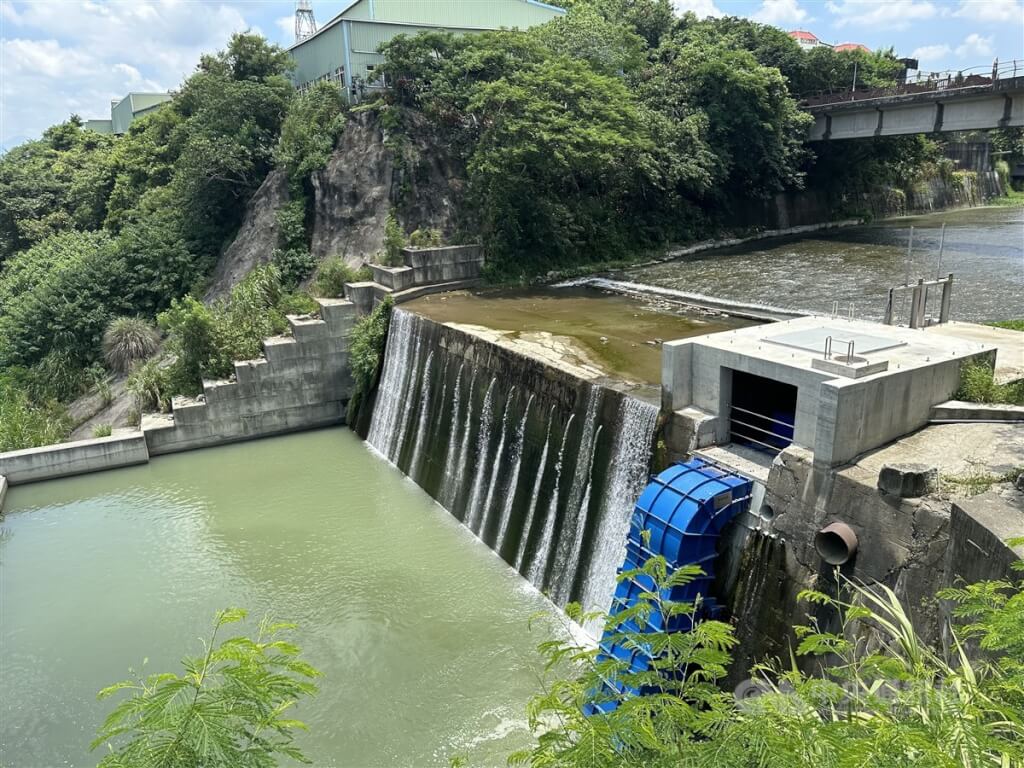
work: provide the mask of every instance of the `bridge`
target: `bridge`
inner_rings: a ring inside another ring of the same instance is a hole
[[[812,141],[849,139],[927,133],[980,130],[1024,126],[1024,59],[986,67],[984,74],[969,70],[939,75],[919,73],[915,78],[889,88],[850,90],[805,98],[800,104],[816,118],[807,138]]]

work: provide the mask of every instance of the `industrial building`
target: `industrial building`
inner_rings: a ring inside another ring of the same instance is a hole
[[[302,33],[297,22],[297,41],[289,50],[295,61],[293,80],[300,92],[319,80],[338,83],[352,101],[358,101],[368,89],[385,87],[375,76],[375,70],[384,60],[378,48],[400,34],[412,35],[433,30],[443,30],[459,34],[511,28],[523,29],[546,22],[565,13],[564,9],[535,0],[354,0],[342,12],[314,31]],[[297,11],[297,21],[299,12],[311,20],[310,4],[302,3]]]
[[[171,94],[164,92],[133,92],[118,100],[112,100],[111,105],[111,119],[94,119],[85,121],[85,127],[99,133],[120,135],[127,132],[130,125],[135,119],[153,111],[172,99]]]

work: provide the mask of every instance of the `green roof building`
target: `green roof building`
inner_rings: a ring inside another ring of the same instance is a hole
[[[400,34],[412,35],[431,30],[444,30],[460,34],[508,28],[523,29],[546,22],[564,13],[564,9],[535,0],[353,0],[345,9],[309,37],[294,44],[289,50],[296,64],[292,79],[300,91],[317,81],[337,82],[352,101],[358,101],[365,90],[383,87],[382,83],[374,82],[374,71],[384,60],[378,50],[380,46]]]
[[[119,100],[112,100],[111,105],[111,119],[85,120],[85,128],[101,133],[110,134],[124,134],[134,119],[153,111],[172,99],[169,93],[162,92],[158,93],[133,92]]]

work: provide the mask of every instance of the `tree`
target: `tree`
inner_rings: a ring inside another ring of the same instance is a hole
[[[262,619],[254,637],[240,636],[217,642],[221,628],[244,620],[246,611],[231,608],[217,613],[213,630],[200,656],[183,658],[184,674],[164,673],[114,684],[98,693],[101,700],[127,693],[108,716],[92,744],[92,750],[105,744],[110,752],[98,763],[103,768],[272,768],[280,757],[309,762],[294,743],[294,732],[307,726],[287,714],[302,699],[318,692],[313,680],[321,673],[300,658],[301,648],[284,638],[296,625]]]

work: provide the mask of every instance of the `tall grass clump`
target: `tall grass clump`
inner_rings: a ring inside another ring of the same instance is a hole
[[[969,363],[962,368],[961,375],[961,383],[955,397],[965,401],[984,404],[991,404],[996,403],[1003,404],[1024,405],[1024,381],[1020,380],[1005,384],[996,383],[994,377],[994,369],[988,364]]]
[[[159,347],[160,340],[158,330],[148,321],[139,317],[119,317],[110,322],[103,335],[103,352],[105,360],[112,370],[121,373],[127,373],[133,365],[152,356]]]

